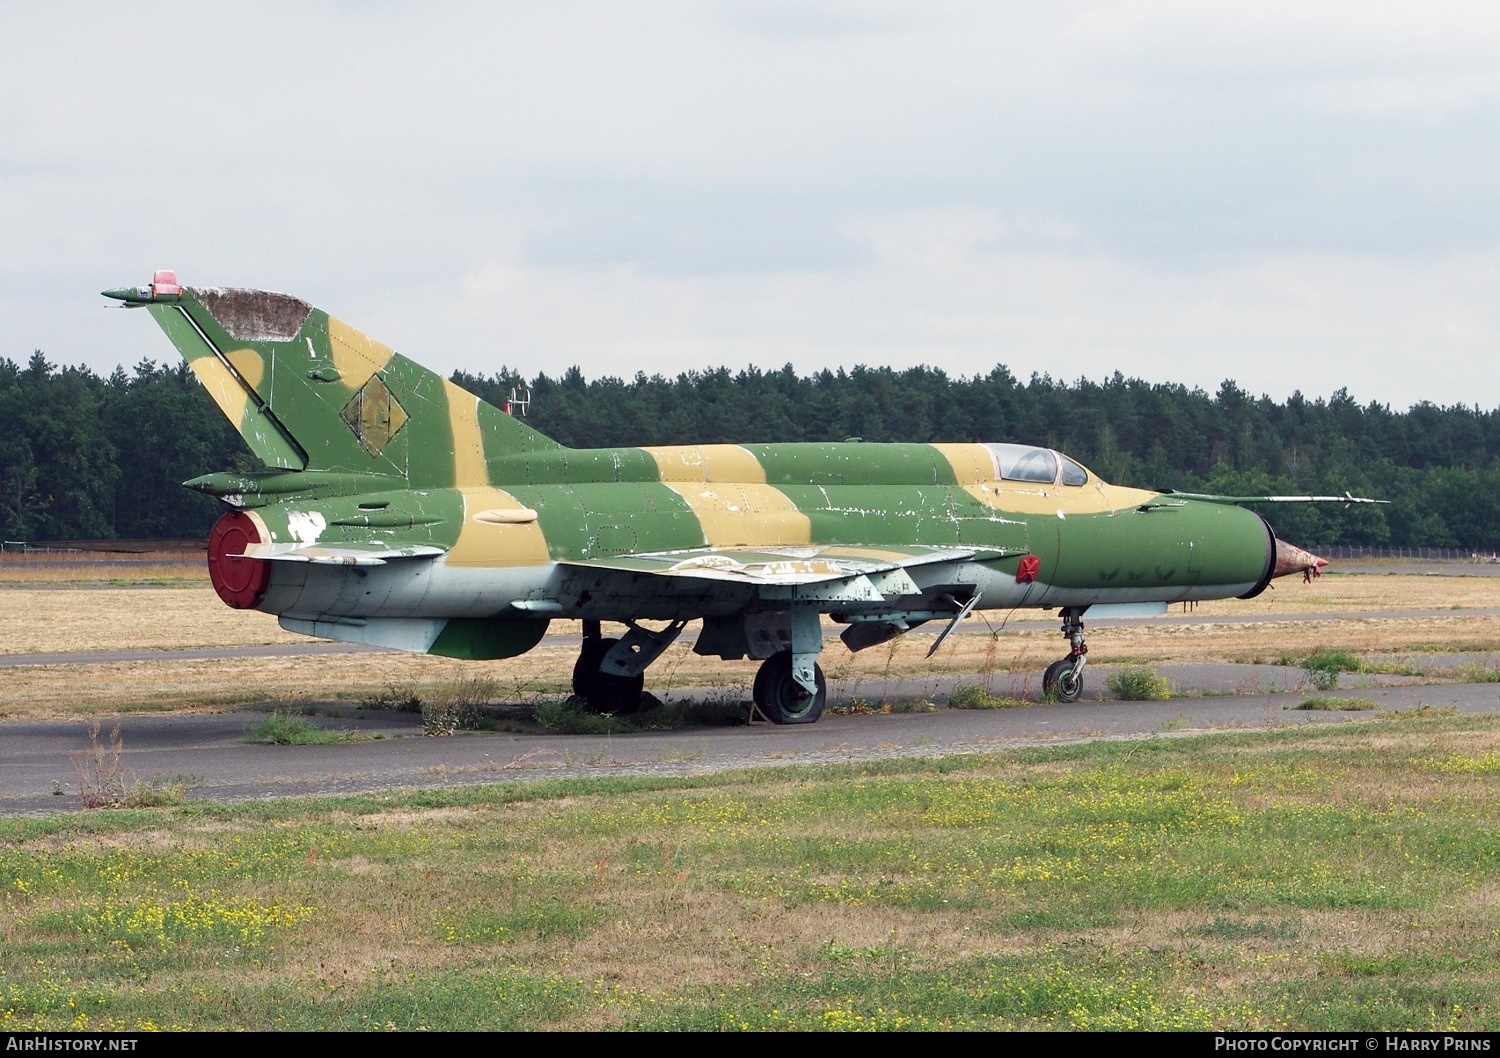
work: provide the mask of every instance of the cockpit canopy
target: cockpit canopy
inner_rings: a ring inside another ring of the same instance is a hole
[[[1073,486],[1082,486],[1089,482],[1089,472],[1069,457],[1053,450],[1012,443],[988,443],[983,446],[991,453],[996,465],[996,477],[1002,480]]]

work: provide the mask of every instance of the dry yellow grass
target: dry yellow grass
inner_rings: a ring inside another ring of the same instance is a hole
[[[465,676],[493,679],[501,695],[516,701],[567,694],[577,648],[548,645],[519,658],[490,662],[460,662],[452,659],[397,653],[378,653],[25,666],[5,669],[0,677],[0,718],[41,717],[57,718],[138,710],[214,710],[254,702],[341,698],[373,698],[397,686],[430,692]],[[750,687],[755,662],[724,663],[694,657],[703,675],[692,686]],[[654,680],[651,685],[660,692],[665,683]]]
[[[1334,572],[1305,584],[1297,576],[1279,579],[1257,598],[1248,600],[1228,599],[1200,603],[1188,612],[1211,616],[1293,614],[1335,610],[1393,610],[1500,607],[1500,577],[1473,575],[1371,573],[1348,573]]]
[[[16,667],[0,675],[0,716],[66,716],[144,708],[214,708],[254,701],[375,695],[393,685],[427,689],[466,675],[493,679],[504,694],[520,698],[566,693],[576,652],[577,622],[554,622],[560,637],[519,658],[480,664],[396,653]],[[1443,616],[1289,621],[1277,618],[1316,612],[1500,607],[1500,578],[1349,575],[1287,585],[1261,599],[1203,604],[1193,612],[1200,620],[1187,624],[1089,628],[1091,662],[1275,661],[1283,653],[1334,647],[1365,654],[1451,649],[1500,650],[1500,618],[1453,609]],[[178,588],[0,589],[0,654],[306,643],[305,637],[283,632],[269,614],[225,608],[209,587]],[[887,677],[991,673],[995,693],[1038,692],[1041,668],[1064,652],[1061,636],[1050,624],[991,637],[970,621],[971,632],[952,636],[933,659],[923,658],[932,639],[929,629],[853,656],[830,636],[823,663],[830,677],[856,680],[873,695]],[[658,694],[691,686],[747,695],[757,663],[702,658],[678,643],[649,670],[647,687]],[[1246,623],[1214,623],[1216,614],[1255,615],[1263,619]],[[1037,618],[1038,613],[1024,610],[1017,618]]]
[[[0,654],[304,643],[307,638],[280,630],[273,615],[228,609],[205,582],[176,588],[95,588],[75,590],[16,588],[0,589]],[[1397,575],[1346,575],[1324,577],[1312,584],[1288,583],[1253,600],[1223,600],[1170,609],[1173,615],[1187,613],[1204,619],[1205,627],[1218,616],[1265,617],[1268,624],[1218,625],[1190,630],[1182,627],[1090,629],[1091,650],[1112,650],[1112,645],[1165,635],[1187,653],[1160,655],[1186,659],[1197,655],[1188,642],[1235,640],[1234,650],[1273,650],[1288,626],[1271,626],[1277,616],[1346,611],[1451,610],[1452,616],[1403,620],[1386,646],[1376,645],[1393,625],[1387,620],[1371,626],[1352,649],[1406,649],[1441,640],[1495,636],[1490,619],[1465,615],[1464,609],[1500,607],[1500,578]],[[577,622],[554,622],[552,632],[577,635]],[[1030,621],[1045,617],[1041,611],[1017,611],[1013,619]],[[1054,632],[1037,636],[1051,652]],[[927,650],[920,636],[909,641]],[[1342,626],[1339,634],[1360,634]],[[884,654],[880,647],[865,654]]]
[[[306,642],[306,638],[281,630],[274,616],[256,611],[237,611],[225,606],[210,587],[203,585],[179,588],[123,588],[51,589],[9,588],[0,590],[0,655],[121,649],[165,649],[185,647],[258,645],[277,643]]]
[[[200,552],[154,552],[139,554],[89,553],[51,554],[0,552],[0,585],[171,584],[175,585],[206,584],[208,579],[204,554]]]

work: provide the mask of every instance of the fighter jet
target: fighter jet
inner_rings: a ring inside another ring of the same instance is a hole
[[[1168,603],[1259,595],[1276,576],[1318,573],[1325,560],[1279,540],[1265,520],[1235,503],[1291,497],[1206,497],[1112,485],[1061,452],[1021,443],[800,443],[568,449],[303,300],[267,290],[182,287],[172,271],[158,271],[149,285],[103,292],[150,312],[266,469],[211,473],[184,483],[227,506],[209,534],[208,563],[213,586],[226,605],[276,613],[283,628],[313,636],[466,659],[499,659],[537,646],[553,619],[580,619],[583,638],[571,685],[597,711],[630,712],[640,703],[645,671],[693,620],[702,622],[692,649],[701,655],[761,660],[752,690],[756,709],[775,724],[813,723],[825,708],[824,616],[841,626],[844,646],[858,652],[931,622],[943,628],[933,647],[975,610],[1057,609],[1069,650],[1046,670],[1042,689],[1064,702],[1080,696],[1087,657],[1083,616],[1132,608],[1162,614]],[[603,622],[624,626],[619,635],[605,635]],[[1347,496],[1294,499],[1369,502]]]

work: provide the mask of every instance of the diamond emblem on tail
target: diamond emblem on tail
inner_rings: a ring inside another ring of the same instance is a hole
[[[373,376],[351,398],[341,411],[341,417],[351,429],[362,447],[372,455],[380,455],[409,418],[406,411],[378,376]]]

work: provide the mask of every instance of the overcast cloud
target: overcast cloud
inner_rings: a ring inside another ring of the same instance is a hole
[[[1494,353],[1500,335],[1500,6],[1487,3],[890,3],[858,2],[5,5],[0,55],[0,356],[112,368],[175,355],[145,314],[106,309],[100,288],[145,282],[156,267],[174,267],[187,284],[257,286],[297,293],[435,369],[631,375],[718,366],[934,365],[965,376],[1005,363],[1020,377],[1132,375],[1214,389],[1224,377],[1277,398],[1347,388],[1360,401],[1500,404]]]

